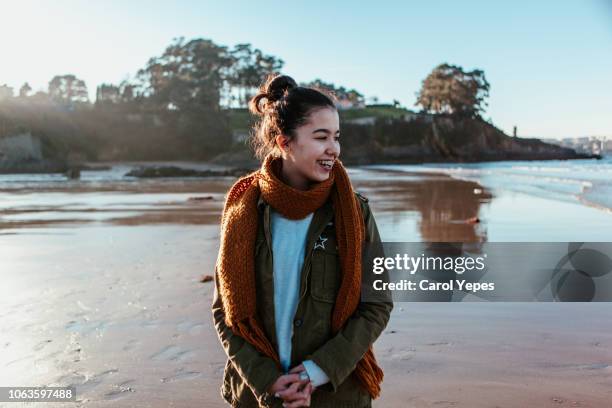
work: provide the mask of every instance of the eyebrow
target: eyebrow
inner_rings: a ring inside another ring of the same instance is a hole
[[[327,129],[322,128],[318,129],[314,131],[313,130],[313,134],[318,132],[322,132],[327,134],[332,133]],[[336,133],[336,134],[341,132],[339,131],[341,130],[337,130]]]

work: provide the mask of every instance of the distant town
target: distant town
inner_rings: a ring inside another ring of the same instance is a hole
[[[575,150],[578,153],[594,154],[604,156],[612,156],[612,136],[586,136],[582,137],[553,139],[541,139],[548,143],[555,144],[559,146],[571,148]]]

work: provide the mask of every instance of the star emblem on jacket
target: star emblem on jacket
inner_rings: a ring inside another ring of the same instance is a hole
[[[323,237],[321,234],[315,243],[314,248],[315,250],[319,248],[323,249],[324,251],[325,247],[325,243],[328,239],[327,237]]]

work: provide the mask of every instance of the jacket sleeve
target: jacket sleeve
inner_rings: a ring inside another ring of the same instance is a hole
[[[250,343],[240,336],[235,334],[225,323],[225,315],[219,289],[219,286],[216,269],[214,278],[215,284],[214,297],[212,306],[212,310],[215,327],[224,350],[229,359],[245,382],[252,391],[261,406],[265,407],[269,406],[272,397],[267,391],[270,386],[283,374],[278,367],[275,361],[261,353]]]
[[[388,323],[393,306],[393,302],[360,302],[355,312],[347,321],[342,329],[333,337],[311,355],[310,359],[322,369],[328,376],[334,392],[345,380],[349,376],[368,349],[380,335]],[[366,242],[380,243],[380,238],[376,223],[367,203],[361,196],[359,199],[362,206],[366,231]]]

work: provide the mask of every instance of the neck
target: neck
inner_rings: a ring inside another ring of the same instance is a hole
[[[279,177],[286,184],[298,190],[307,191],[312,183],[304,177],[293,167],[291,165],[289,161],[283,159],[281,162],[281,169]]]

